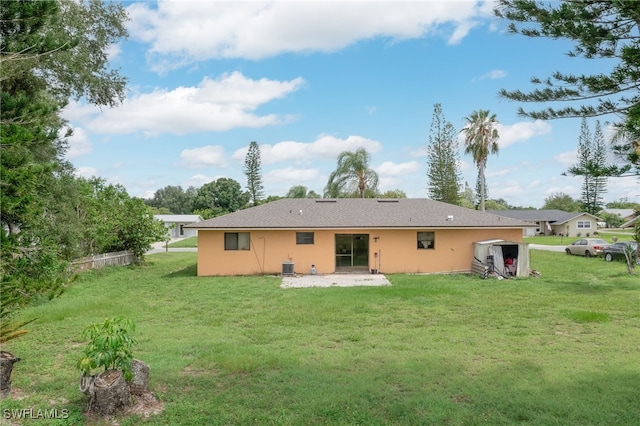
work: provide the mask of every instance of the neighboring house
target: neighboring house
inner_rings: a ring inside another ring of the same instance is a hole
[[[536,225],[534,228],[525,228],[525,236],[544,235],[561,235],[575,237],[579,235],[585,237],[592,234],[597,231],[597,222],[602,219],[588,213],[574,212],[567,212],[560,210],[492,210],[486,212],[505,217],[532,223]]]
[[[634,228],[636,224],[640,221],[640,216],[636,217],[634,217],[630,220],[621,225],[620,228],[624,229],[627,228]]]
[[[434,273],[469,272],[474,261],[474,242],[490,240],[514,241],[507,249],[517,251],[523,235],[523,229],[532,225],[516,220],[427,199],[299,199],[287,198],[206,220],[186,227],[190,229],[198,229],[198,257],[197,272],[199,276],[308,273],[315,272],[321,274],[377,271],[384,273]],[[521,253],[504,253],[513,256]]]
[[[163,222],[168,231],[168,236],[171,238],[183,238],[197,236],[198,234],[197,229],[185,228],[186,225],[189,225],[203,221],[203,218],[199,215],[191,215],[171,214],[167,215],[163,214],[154,215],[154,219],[159,220]]]
[[[635,217],[635,214],[634,209],[612,209],[606,208],[601,211],[601,213],[606,213],[615,215],[619,216],[622,220],[623,222],[627,222],[631,220]]]

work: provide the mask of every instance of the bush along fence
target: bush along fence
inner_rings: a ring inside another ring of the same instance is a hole
[[[86,257],[72,261],[70,265],[70,269],[75,272],[79,272],[92,269],[98,269],[110,266],[122,266],[134,263],[135,259],[133,252],[129,251],[121,251],[117,252],[105,253],[92,256]]]

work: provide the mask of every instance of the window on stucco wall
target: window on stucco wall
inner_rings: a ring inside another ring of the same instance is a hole
[[[435,232],[417,232],[417,249],[434,249],[435,245]]]
[[[314,232],[296,232],[296,244],[314,244]]]
[[[250,232],[239,232],[237,233],[225,233],[225,250],[250,250]]]
[[[588,221],[577,221],[577,228],[580,229],[590,229],[591,227],[591,221],[587,220]]]

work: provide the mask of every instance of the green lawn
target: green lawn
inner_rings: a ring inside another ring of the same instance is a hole
[[[197,240],[198,242],[197,236],[195,237],[191,237],[182,239],[168,245],[168,247],[173,248],[193,248],[197,247]]]
[[[543,277],[501,281],[464,275],[390,275],[392,286],[283,290],[277,277],[195,278],[196,253],[164,253],[148,256],[148,266],[139,269],[115,268],[84,276],[71,285],[60,298],[23,311],[23,317],[39,317],[28,334],[4,347],[24,359],[14,367],[13,385],[21,399],[3,400],[1,408],[68,409],[71,417],[57,424],[83,424],[84,395],[78,390],[79,372],[74,368],[84,344],[79,337],[84,326],[112,316],[126,316],[136,323],[134,355],[151,366],[151,388],[166,407],[159,416],[118,418],[116,424],[183,425],[247,424],[300,425],[464,425],[638,425],[640,421],[640,278],[627,275],[624,263],[532,250],[531,263]],[[24,424],[44,424],[38,419]]]

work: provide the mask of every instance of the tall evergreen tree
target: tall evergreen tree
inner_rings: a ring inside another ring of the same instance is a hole
[[[489,110],[479,110],[473,112],[470,116],[465,118],[467,122],[462,131],[465,135],[465,153],[471,154],[478,169],[478,176],[480,200],[480,210],[485,211],[486,188],[485,187],[485,173],[488,155],[491,154],[497,154],[499,149],[498,144],[499,135],[497,128],[498,123],[495,114],[490,114]]]
[[[494,13],[499,17],[509,20],[508,32],[534,38],[567,39],[575,44],[567,56],[589,59],[604,60],[613,65],[608,73],[586,74],[568,74],[557,70],[548,78],[532,77],[531,82],[537,87],[529,92],[501,89],[500,96],[514,101],[542,104],[546,107],[530,112],[519,107],[519,114],[538,119],[550,119],[574,117],[593,117],[613,114],[623,119],[615,125],[630,137],[615,148],[628,163],[622,167],[611,165],[605,170],[612,176],[621,175],[635,166],[636,173],[640,173],[640,92],[637,87],[640,76],[640,2],[632,0],[613,0],[565,1],[544,2],[532,0],[498,0]],[[561,108],[552,108],[553,103],[562,104]]]
[[[252,141],[249,146],[245,159],[244,172],[247,178],[247,187],[252,205],[258,205],[264,196],[261,171],[261,161],[259,145],[254,141]]]
[[[573,176],[582,176],[583,178],[581,203],[584,210],[592,214],[596,214],[601,210],[603,203],[603,194],[606,193],[607,176],[606,155],[606,145],[599,121],[596,121],[595,131],[592,135],[585,117],[582,120],[580,133],[578,138],[577,159],[577,164],[569,169],[566,173]]]
[[[445,119],[442,109],[441,104],[437,103],[434,106],[434,111],[429,134],[429,143],[427,147],[427,158],[428,194],[430,198],[435,200],[458,205],[460,204],[459,192],[461,185],[461,174],[459,170],[459,155],[456,138],[457,134],[453,125]]]

